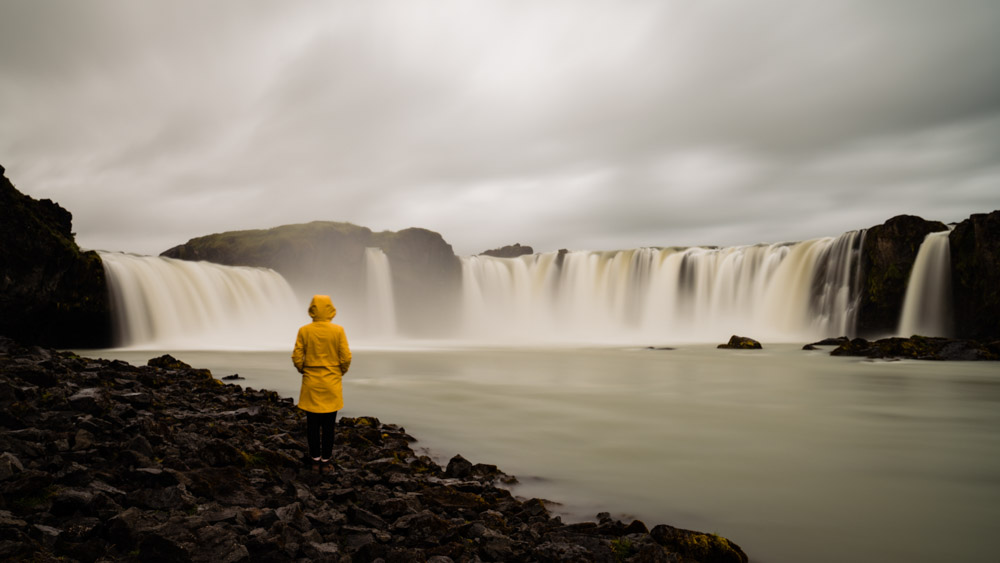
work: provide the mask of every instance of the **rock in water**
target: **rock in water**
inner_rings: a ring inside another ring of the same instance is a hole
[[[720,349],[762,349],[762,346],[760,342],[748,337],[733,335],[727,344],[721,344],[716,347]]]
[[[861,338],[856,338],[843,343],[830,353],[834,356],[855,356],[873,359],[906,359],[952,361],[993,361],[1000,360],[1000,342],[982,343],[974,341],[935,337],[925,337],[915,335],[909,338],[894,337],[871,341]]]

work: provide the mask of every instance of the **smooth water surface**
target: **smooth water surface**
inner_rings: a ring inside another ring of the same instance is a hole
[[[520,478],[515,494],[556,500],[565,519],[593,519],[599,510],[641,519],[650,526],[660,523],[722,534],[740,544],[754,561],[766,563],[833,562],[996,562],[994,538],[1000,516],[1000,365],[993,363],[878,361],[830,357],[825,351],[805,352],[796,345],[766,346],[764,351],[719,350],[701,344],[670,350],[624,349],[356,349],[351,371],[345,379],[346,416],[372,415],[403,426],[441,462],[459,453],[474,462],[491,463]],[[244,387],[267,388],[297,398],[299,379],[286,352],[168,351],[193,366],[211,368],[216,378],[239,372]],[[83,354],[140,363],[163,352],[101,350]]]

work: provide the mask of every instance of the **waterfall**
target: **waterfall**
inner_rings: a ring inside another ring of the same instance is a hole
[[[610,252],[585,251],[541,254],[508,259],[483,256],[463,257],[463,333],[469,337],[497,341],[593,341],[614,343],[644,341],[724,341],[733,333],[774,340],[799,340],[815,337],[853,335],[859,294],[859,260],[864,231],[852,231],[843,235],[791,244],[758,245],[721,248],[647,248]]]
[[[298,325],[306,323],[305,305],[299,302],[283,277],[269,269],[224,266],[205,262],[191,262],[168,258],[101,252],[109,287],[118,344],[124,346],[167,349],[207,349],[291,348]]]
[[[396,333],[396,315],[391,273],[388,257],[380,248],[366,248],[365,253],[366,275],[366,287],[368,311],[368,332],[372,335],[382,337],[393,337]]]
[[[901,336],[907,337],[912,335],[933,336],[951,336],[951,287],[949,231],[941,231],[928,234],[920,246],[908,283],[898,333]]]

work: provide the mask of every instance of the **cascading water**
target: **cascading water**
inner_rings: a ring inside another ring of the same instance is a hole
[[[952,327],[950,302],[951,298],[951,287],[949,231],[942,231],[928,234],[921,245],[909,279],[898,332],[900,336],[908,337],[912,335],[931,336],[950,336]]]
[[[368,332],[370,336],[386,338],[391,338],[395,336],[397,330],[395,305],[389,260],[385,253],[379,248],[366,248],[365,253],[367,298],[368,312]]]
[[[574,341],[624,342],[673,340],[680,341],[720,341],[735,333],[773,340],[799,340],[811,337],[853,335],[858,297],[858,264],[864,231],[853,231],[836,238],[824,238],[799,243],[718,248],[657,249],[647,248],[615,252],[586,252],[550,253],[507,259],[479,256],[463,258],[464,334],[474,338],[505,342]]]
[[[110,289],[118,343],[123,346],[167,349],[216,349],[289,348],[294,342],[294,336],[298,326],[308,321],[305,310],[284,278],[272,270],[257,268],[224,266],[205,262],[192,262],[167,258],[100,252]]]

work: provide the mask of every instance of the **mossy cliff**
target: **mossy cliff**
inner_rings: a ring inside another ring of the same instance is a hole
[[[111,333],[108,294],[102,262],[96,252],[82,252],[73,238],[71,213],[48,199],[36,200],[19,192],[4,175],[5,169],[0,165],[0,291],[0,332],[25,342],[62,347],[97,347],[110,345]]]
[[[861,291],[857,323],[857,334],[869,337],[895,333],[900,317],[910,274],[920,247],[927,234],[948,229],[946,225],[937,221],[928,221],[916,216],[900,215],[867,230],[861,252]]]
[[[1000,339],[1000,210],[987,214],[976,214],[957,225],[949,236],[952,270],[952,283],[956,337],[975,339]]]
[[[460,295],[461,263],[440,234],[425,229],[411,228],[396,232],[374,232],[368,228],[346,223],[316,221],[305,224],[286,225],[270,229],[227,232],[197,238],[163,252],[163,256],[187,260],[202,260],[229,265],[267,267],[280,272],[301,295],[330,294],[339,308],[346,306],[362,307],[366,302],[366,276],[365,249],[372,247],[380,248],[388,257],[392,271],[394,297],[400,330],[410,335],[432,335],[453,324],[446,318],[459,307],[452,301]]]

